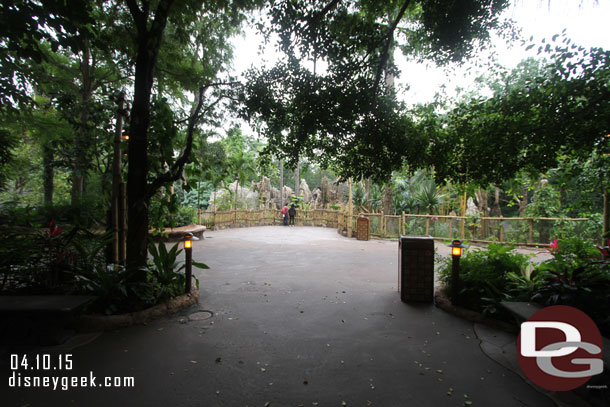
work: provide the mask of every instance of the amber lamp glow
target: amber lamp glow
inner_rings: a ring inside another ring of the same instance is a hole
[[[457,304],[459,300],[460,285],[459,270],[459,263],[463,248],[467,248],[468,246],[462,244],[462,243],[459,239],[455,239],[450,243],[446,245],[452,248],[452,267],[450,284],[451,300],[453,304]]]
[[[199,240],[199,238],[195,237],[192,233],[188,232],[189,233],[185,233],[183,240],[184,244],[185,254],[185,292],[190,294],[191,290],[192,268],[192,240]]]

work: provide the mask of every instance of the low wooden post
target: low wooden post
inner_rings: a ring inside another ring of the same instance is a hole
[[[428,217],[426,217],[425,231],[425,235],[428,236],[429,236],[429,230],[430,222],[430,218]]]
[[[402,211],[402,215],[401,219],[402,223],[402,229],[401,227],[402,233],[402,235],[406,235],[406,220],[405,213],[406,212]]]
[[[499,240],[501,243],[504,242],[504,227],[502,223],[500,224],[499,233]]]
[[[532,219],[528,219],[529,227],[528,239],[528,243],[533,243],[533,221]]]

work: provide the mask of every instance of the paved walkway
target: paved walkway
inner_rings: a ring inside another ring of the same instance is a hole
[[[446,313],[432,305],[401,303],[397,290],[397,242],[375,240],[364,242],[341,237],[334,229],[276,226],[206,232],[205,239],[194,243],[194,259],[208,264],[211,269],[195,272],[200,281],[200,304],[172,317],[159,320],[145,326],[136,326],[102,334],[89,343],[71,349],[39,350],[54,355],[58,352],[72,353],[73,371],[60,370],[59,375],[96,375],[98,382],[105,376],[134,376],[135,388],[104,388],[57,391],[34,389],[6,389],[6,377],[11,373],[6,360],[2,360],[3,383],[1,399],[3,406],[236,406],[281,407],[294,406],[498,406],[553,406],[553,402],[526,383],[516,373],[493,360],[483,352],[473,324]],[[199,310],[212,311],[213,317],[203,320],[207,315]],[[495,331],[485,331],[486,337],[495,338]],[[437,243],[440,252],[447,250]]]

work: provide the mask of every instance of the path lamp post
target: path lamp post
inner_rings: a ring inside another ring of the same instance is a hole
[[[184,241],[185,259],[185,293],[191,293],[192,268],[192,241],[196,241],[200,239],[196,237],[191,233],[189,232],[184,235],[183,243]]]
[[[467,245],[463,245],[459,239],[455,239],[450,243],[446,245],[452,248],[452,262],[451,285],[451,300],[454,305],[457,304],[458,300],[460,282],[459,271],[459,264],[460,258],[462,254],[462,250],[468,247]]]

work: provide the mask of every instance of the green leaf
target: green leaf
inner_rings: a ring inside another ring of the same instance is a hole
[[[209,265],[208,267],[206,264],[194,261],[193,260],[192,265],[200,269],[209,269]]]

